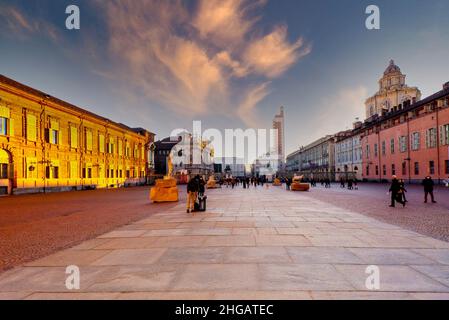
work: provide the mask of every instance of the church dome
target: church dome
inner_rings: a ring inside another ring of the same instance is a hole
[[[384,75],[387,75],[393,73],[401,73],[401,71],[399,67],[394,63],[394,60],[390,60],[389,66],[387,68],[384,73]]]

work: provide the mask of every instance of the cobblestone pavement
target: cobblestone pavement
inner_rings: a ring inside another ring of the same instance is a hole
[[[149,191],[148,187],[138,188],[103,190],[18,196],[0,198],[0,272],[23,263],[48,255],[58,250],[71,247],[84,241],[98,236],[130,222],[139,220],[149,216],[156,211],[174,206],[170,204],[151,205],[148,197]]]
[[[440,240],[449,241],[449,188],[436,188],[434,193],[438,204],[431,204],[429,199],[429,204],[424,204],[424,196],[422,187],[417,185],[412,185],[406,186],[408,191],[406,195],[408,202],[405,209],[400,204],[395,208],[389,208],[390,201],[390,197],[387,193],[389,189],[389,185],[383,184],[363,184],[359,185],[359,190],[352,190],[342,189],[339,184],[327,189],[319,186],[306,194],[308,197],[332,204],[344,209],[360,213],[377,219],[381,221],[393,224]]]
[[[280,188],[272,187],[268,189],[225,189],[209,191],[208,212],[192,216],[185,214],[185,204],[182,202],[170,208],[163,208],[149,217],[114,230],[101,236],[6,272],[0,275],[0,298],[35,299],[295,299],[335,299],[350,298],[373,299],[449,299],[449,243],[415,233],[313,198],[306,194],[287,192]],[[80,269],[81,288],[77,291],[69,291],[65,287],[67,265],[77,265]],[[366,267],[377,264],[380,271],[380,291],[371,291],[366,288]]]

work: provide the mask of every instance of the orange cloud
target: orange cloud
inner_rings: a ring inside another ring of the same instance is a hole
[[[278,26],[269,34],[261,38],[250,42],[243,56],[245,63],[256,73],[271,78],[275,78],[279,76],[299,60],[298,59],[310,53],[310,47],[305,47],[302,38],[293,43],[289,43],[287,39],[287,26]]]
[[[263,35],[257,25],[261,18],[257,12],[268,0],[198,0],[195,7],[191,2],[180,0],[107,0],[93,0],[90,4],[105,24],[107,32],[100,37],[106,36],[106,48],[98,43],[98,30],[83,31],[82,50],[94,66],[92,73],[113,79],[124,88],[124,96],[134,94],[169,109],[179,115],[193,117],[210,113],[239,117],[247,124],[256,125],[257,106],[269,93],[270,82],[279,77],[311,50],[299,39],[290,43],[287,36],[287,26],[276,27],[269,34]],[[0,17],[5,20],[9,29],[26,36],[44,35],[56,41],[61,37],[56,28],[42,19],[31,19],[13,7],[4,7],[0,12]],[[72,48],[68,42],[64,47]]]
[[[197,12],[194,17],[193,25],[200,33],[201,37],[209,39],[216,43],[223,43],[237,45],[241,43],[259,18],[260,17],[249,17],[248,15],[252,10],[265,4],[267,0],[258,0],[254,1],[242,0],[200,0]]]

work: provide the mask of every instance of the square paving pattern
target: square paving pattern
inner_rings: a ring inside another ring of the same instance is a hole
[[[300,193],[287,192],[282,187],[271,187],[246,190],[239,188],[208,191],[208,211],[194,216],[186,214],[184,201],[174,207],[86,242],[0,274],[0,299],[449,299],[449,243],[437,240],[307,197]],[[66,266],[77,265],[80,271],[80,290],[66,289]],[[375,265],[380,269],[380,290],[367,289],[367,267]]]

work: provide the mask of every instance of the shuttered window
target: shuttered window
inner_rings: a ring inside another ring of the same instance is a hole
[[[73,179],[77,179],[78,177],[78,165],[77,161],[70,161],[70,178]]]
[[[88,151],[92,151],[93,149],[93,134],[91,130],[87,130],[86,133],[86,150]]]
[[[118,140],[118,152],[119,156],[122,156],[123,154],[123,142],[122,140]]]
[[[26,130],[27,140],[35,142],[37,141],[37,118],[35,115],[31,114],[27,114],[26,119]]]
[[[100,153],[104,153],[105,151],[105,136],[101,134],[99,136],[99,151]]]
[[[78,148],[78,129],[76,127],[72,126],[70,128],[70,142],[71,148]]]

